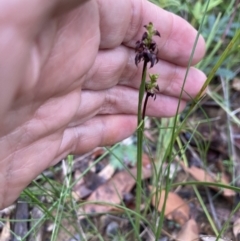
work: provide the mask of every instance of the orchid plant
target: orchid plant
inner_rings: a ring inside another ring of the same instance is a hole
[[[157,83],[157,80],[159,76],[158,74],[149,74],[149,79],[150,80],[146,81],[147,71],[148,64],[150,63],[149,68],[152,68],[158,61],[158,51],[156,42],[153,39],[154,35],[160,37],[160,33],[156,30],[155,30],[153,25],[151,22],[143,27],[147,30],[142,34],[142,39],[136,42],[135,53],[136,51],[135,61],[136,67],[142,60],[143,62],[142,77],[139,91],[138,108],[138,121],[137,140],[138,138],[137,145],[137,184],[136,207],[136,213],[140,213],[141,198],[141,194],[142,188],[141,189],[142,169],[142,149],[143,141],[144,121],[146,112],[147,104],[149,97],[152,97],[155,101],[156,97],[156,92],[159,91],[159,87]],[[139,231],[140,227],[140,220],[139,216],[136,216],[136,230]],[[146,93],[144,102],[144,106],[142,107],[144,95]]]

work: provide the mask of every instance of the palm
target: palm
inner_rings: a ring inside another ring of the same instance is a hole
[[[16,65],[16,71],[5,77],[16,83],[6,98],[6,108],[0,113],[3,115],[0,144],[1,156],[0,197],[0,207],[4,207],[13,201],[27,184],[47,167],[56,163],[70,153],[84,153],[97,146],[112,144],[130,135],[136,127],[136,119],[138,88],[142,69],[134,67],[134,44],[138,35],[142,34],[142,29],[135,28],[131,29],[132,14],[130,1],[114,1],[115,7],[111,12],[104,12],[104,5],[100,9],[95,1],[91,1],[60,17],[52,17],[35,19],[37,27],[29,28],[29,32],[23,38],[19,30],[17,39],[29,44],[16,46],[15,52],[20,51],[25,58],[14,58],[9,70],[12,70]],[[168,53],[165,48],[167,40],[162,37],[162,45],[161,60],[155,70],[160,71],[162,78],[159,83],[161,94],[157,98],[154,104],[150,102],[148,108],[148,114],[158,116],[169,116],[175,113],[182,80],[185,73],[185,67],[190,53],[184,50],[187,46],[183,46],[183,54]],[[190,81],[185,90],[192,95],[196,94],[203,81],[203,75],[193,68],[189,75],[191,79],[197,76],[200,80],[197,84]],[[202,41],[194,62],[201,58],[204,46]],[[135,20],[143,18],[145,22],[150,22],[149,16],[142,16],[140,12],[135,16]],[[196,33],[184,22],[184,27],[192,31],[192,43]],[[125,13],[125,19],[117,18],[123,12]],[[161,36],[169,36],[168,32],[162,33],[160,28]],[[163,12],[170,21],[172,16]],[[8,83],[4,83],[7,89],[11,87]],[[9,53],[6,48],[4,52],[8,57]],[[149,8],[153,7],[148,3],[144,3]],[[182,109],[186,101],[182,101]],[[108,21],[112,18],[116,21]],[[29,18],[33,16],[29,13]],[[185,99],[189,99],[186,94]]]

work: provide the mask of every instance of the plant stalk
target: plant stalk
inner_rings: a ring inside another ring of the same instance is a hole
[[[144,121],[142,113],[142,104],[145,91],[145,86],[147,70],[147,63],[148,62],[144,61],[142,73],[142,78],[140,87],[139,91],[138,108],[138,120],[137,141],[137,182],[136,189],[136,214],[140,214],[141,202],[141,197],[142,187],[141,183],[142,177],[142,165],[143,141]],[[136,217],[136,231],[137,231],[136,235],[136,239],[138,239],[140,230],[140,216],[138,215]]]
[[[146,110],[148,99],[150,96],[150,95],[151,94],[147,93],[145,99],[143,109],[142,116],[142,120],[146,119],[145,118]]]

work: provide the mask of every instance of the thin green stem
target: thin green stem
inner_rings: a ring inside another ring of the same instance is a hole
[[[137,140],[137,177],[136,196],[136,213],[140,214],[141,200],[141,195],[142,187],[141,183],[142,177],[142,153],[143,137],[144,125],[144,121],[142,118],[142,104],[145,91],[145,86],[147,70],[147,63],[148,62],[144,61],[142,74],[142,78],[140,87],[139,91],[138,108],[138,121]],[[140,216],[136,216],[136,231],[137,231],[136,236],[137,240],[139,238],[140,226]]]

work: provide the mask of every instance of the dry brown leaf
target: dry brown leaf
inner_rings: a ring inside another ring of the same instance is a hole
[[[132,173],[132,177],[127,170],[123,171],[122,171],[113,176],[114,177],[102,185],[90,195],[90,197],[85,201],[88,202],[102,202],[112,204],[112,205],[102,204],[103,205],[87,203],[83,206],[83,208],[86,213],[90,213],[107,212],[113,209],[113,205],[116,204],[120,204],[120,203],[122,199],[123,195],[131,191],[131,190],[134,186],[136,182],[135,181],[137,171],[135,167],[129,171]],[[150,169],[146,168],[143,168],[142,173],[142,178],[145,179],[151,177],[152,173]]]
[[[78,201],[87,197],[95,190],[91,188],[93,187],[95,186],[95,189],[100,185],[110,179],[113,175],[115,171],[115,168],[110,164],[108,164],[102,171],[97,174],[95,173],[88,172],[88,174],[82,178],[82,172],[78,172],[80,171],[76,170],[74,176],[75,180],[78,180],[73,189],[73,197],[74,197],[76,201]],[[95,182],[98,182],[94,185],[91,185]],[[89,186],[91,187],[90,189]]]
[[[94,149],[91,155],[91,159],[95,160],[96,159],[100,156],[104,154],[105,150],[103,147],[98,147]]]
[[[187,203],[178,195],[176,193],[170,192],[169,191],[168,196],[166,201],[165,214],[166,218],[174,221],[182,225],[186,223],[189,219],[189,207]],[[152,205],[156,207],[159,212],[161,212],[163,207],[165,196],[165,190],[158,191],[158,195],[153,194],[152,201]],[[155,200],[157,196],[158,200]],[[153,190],[154,189],[150,187],[150,189],[152,189]]]
[[[225,188],[224,190],[223,188],[223,192],[222,194],[223,196],[229,198],[227,197],[232,197],[236,195],[236,194],[233,190]],[[220,182],[224,184],[229,185],[230,181],[228,176],[224,173],[221,174],[221,178]]]
[[[94,186],[92,185],[88,185],[89,183],[91,184],[90,180],[92,183],[96,183],[95,188],[97,184],[98,185],[102,185],[101,184],[99,177],[95,173],[91,173],[91,175],[86,175],[85,177],[82,177],[82,174],[79,170],[75,171],[74,176],[75,180],[78,180],[74,186],[72,194],[76,201],[86,198],[93,192],[93,189],[90,189]],[[89,174],[91,172],[87,173]],[[102,181],[104,181],[103,178]],[[94,180],[97,179],[96,181]],[[83,178],[80,178],[81,177]]]
[[[189,168],[184,169],[195,179],[202,182],[212,182],[214,183],[215,181],[213,177],[204,170],[200,168],[193,166]],[[217,187],[212,187],[215,188]]]
[[[239,218],[234,222],[233,227],[233,233],[235,237],[236,240],[239,240],[240,236],[240,218]]]
[[[201,241],[218,241],[216,240],[221,241],[233,241],[229,239],[224,237],[222,238],[217,239],[217,237],[205,235],[200,235]]]
[[[9,241],[11,237],[10,228],[10,224],[9,217],[6,217],[6,221],[4,226],[0,235],[0,241]]]
[[[142,166],[146,168],[151,168],[152,164],[151,165],[151,160],[147,154],[145,153],[143,153],[142,160]]]
[[[229,185],[230,182],[229,179],[225,173],[222,173],[221,176],[220,181],[218,178],[215,174],[211,174],[211,176],[209,173],[202,169],[194,166],[192,166],[189,168],[183,165],[185,164],[181,163],[181,165],[185,171],[185,172],[189,173],[192,177],[198,181],[203,182],[207,182],[220,183],[224,184]],[[225,188],[226,189],[221,189],[216,186],[211,186],[209,187],[217,191],[222,190],[222,195],[227,198],[229,198],[235,196],[236,194],[233,190]]]
[[[105,181],[109,180],[114,174],[115,170],[115,168],[109,163],[108,165],[99,172],[98,176],[102,177]]]
[[[195,220],[193,219],[189,219],[184,225],[181,229],[177,236],[176,241],[198,241],[199,239],[199,229],[197,224]]]
[[[234,78],[232,84],[232,86],[235,90],[240,91],[240,79],[238,78]]]

